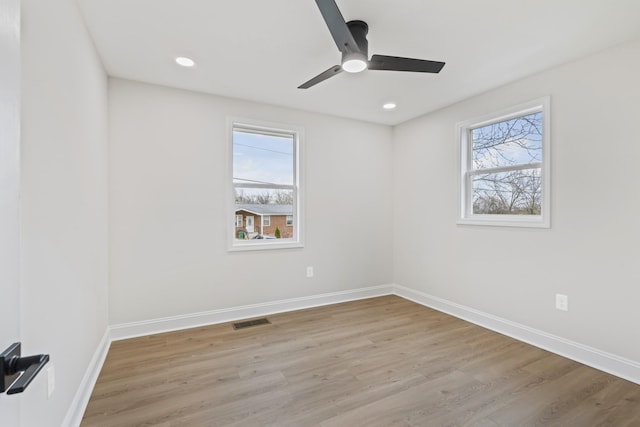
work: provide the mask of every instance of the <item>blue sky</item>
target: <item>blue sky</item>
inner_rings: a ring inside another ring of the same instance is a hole
[[[293,185],[293,158],[294,142],[293,137],[287,137],[259,134],[235,130],[233,134],[233,159],[234,183],[249,183],[253,181],[262,183],[283,184]]]
[[[529,115],[473,129],[472,133],[474,142],[473,157],[474,169],[508,166],[520,164],[542,162],[542,113],[535,113]],[[493,148],[485,149],[476,149],[477,145],[504,138],[506,141]],[[527,120],[539,124],[538,129],[531,126]]]

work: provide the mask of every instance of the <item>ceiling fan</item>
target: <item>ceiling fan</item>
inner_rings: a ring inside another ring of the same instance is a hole
[[[334,40],[342,55],[341,65],[333,66],[299,86],[298,89],[307,89],[319,83],[344,71],[352,73],[362,72],[366,69],[375,70],[403,71],[429,73],[439,73],[445,64],[444,62],[417,59],[382,55],[374,55],[368,61],[368,42],[366,38],[368,31],[368,26],[364,21],[354,20],[346,23],[334,0],[315,0]]]

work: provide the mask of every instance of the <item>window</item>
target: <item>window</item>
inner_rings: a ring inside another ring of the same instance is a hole
[[[230,120],[230,135],[232,208],[233,212],[244,211],[254,214],[257,219],[254,227],[246,226],[247,235],[240,239],[234,229],[230,236],[230,250],[244,250],[298,247],[302,246],[301,233],[302,228],[300,179],[301,137],[302,131],[295,127],[258,123],[246,120]],[[279,229],[275,231],[265,229],[275,222],[274,226],[278,225],[276,219],[286,215],[286,224],[292,226],[286,233]],[[277,216],[272,223],[272,215]]]
[[[241,215],[235,215],[235,227],[237,228],[241,228],[243,225],[243,216]]]
[[[550,198],[549,167],[550,161],[549,114],[549,98],[545,97],[483,118],[462,123],[457,125],[460,145],[460,213],[458,223],[465,224],[534,227],[549,227]]]

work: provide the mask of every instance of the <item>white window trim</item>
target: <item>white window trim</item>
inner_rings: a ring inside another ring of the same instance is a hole
[[[244,218],[242,215],[237,215],[236,213],[235,218],[235,227],[238,228],[242,227],[243,226],[243,222]],[[239,220],[241,221],[238,221]]]
[[[262,225],[265,227],[269,227],[271,226],[270,222],[271,224],[270,218],[271,220],[271,215],[263,215],[262,218]]]
[[[227,211],[231,219],[235,214],[235,201],[233,179],[233,129],[239,127],[249,130],[268,132],[292,134],[295,142],[294,151],[295,168],[294,173],[295,198],[294,205],[294,237],[290,239],[259,239],[255,241],[243,241],[235,239],[233,229],[227,230],[228,252],[300,248],[304,247],[304,196],[305,192],[304,183],[305,158],[304,153],[304,131],[302,127],[286,124],[262,121],[238,117],[227,117],[227,171],[226,176],[228,192],[227,199]],[[269,186],[269,188],[277,188],[277,186]]]
[[[550,173],[551,168],[550,131],[550,97],[546,96],[531,101],[474,119],[461,122],[456,125],[458,169],[458,199],[459,203],[457,224],[468,225],[501,226],[514,227],[550,228],[551,196]],[[542,160],[541,165],[535,163],[534,167],[541,166],[542,188],[542,198],[541,215],[532,216],[520,215],[489,215],[473,214],[469,208],[471,203],[470,180],[471,175],[467,173],[470,167],[470,155],[472,142],[469,137],[469,130],[491,124],[540,111],[543,113],[543,123]]]

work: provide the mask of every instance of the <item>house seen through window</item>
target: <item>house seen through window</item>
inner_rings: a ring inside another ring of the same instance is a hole
[[[298,157],[299,153],[299,132],[295,130],[277,129],[250,124],[234,122],[232,126],[232,161],[233,209],[236,220],[233,230],[232,247],[249,249],[253,246],[268,247],[276,247],[283,244],[288,245],[299,243],[299,167]]]

